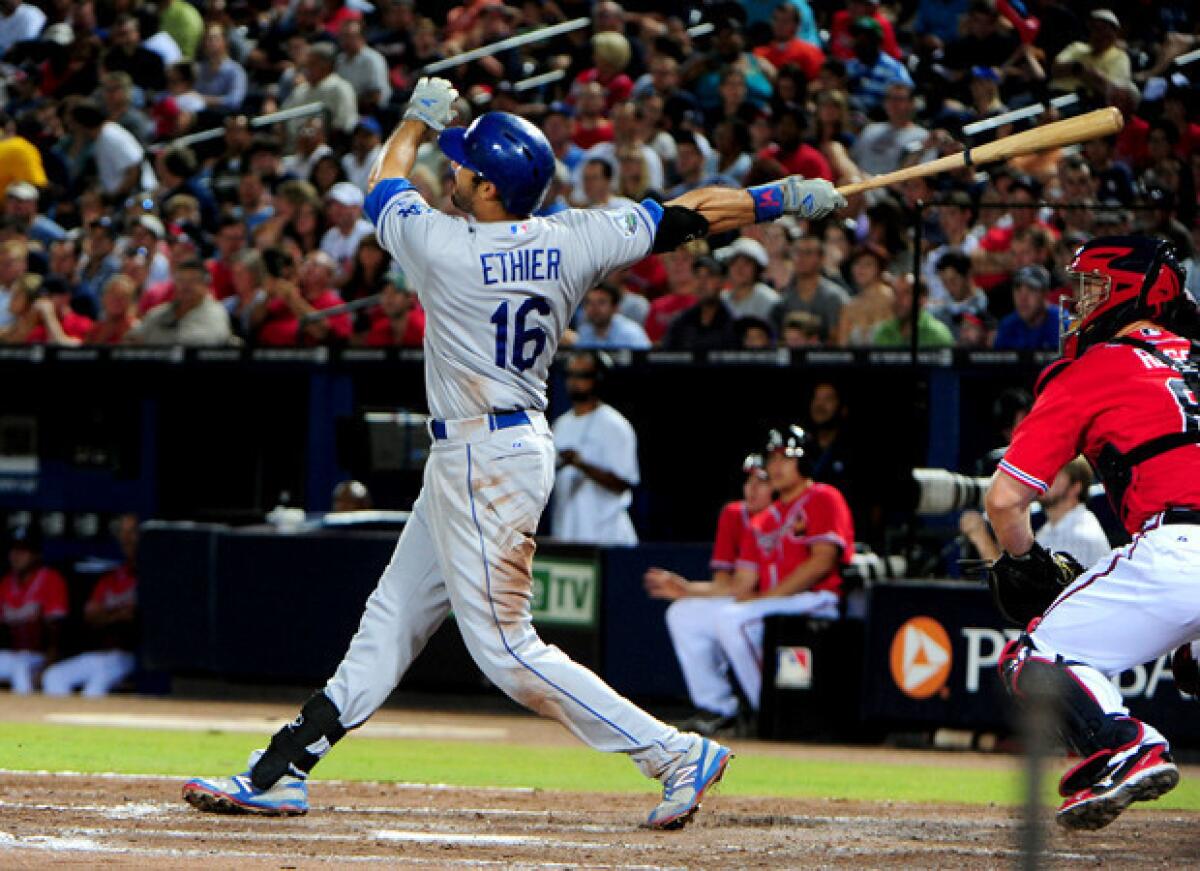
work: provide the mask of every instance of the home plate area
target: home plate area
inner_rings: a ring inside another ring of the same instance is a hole
[[[481,789],[423,785],[315,781],[310,815],[287,819],[204,815],[178,800],[182,779],[158,777],[0,773],[0,868],[82,867],[196,868],[210,861],[211,867],[302,868],[374,863],[385,866],[544,868],[734,868],[927,867],[991,868],[1015,862],[1018,821],[1005,809],[859,802],[712,797],[695,824],[681,832],[652,832],[638,827],[654,796],[559,793],[521,789]],[[1200,838],[1190,817],[1159,812],[1086,837],[1049,832],[1048,866],[1065,868],[1101,864],[1116,867],[1170,863],[1185,855],[1200,855]]]

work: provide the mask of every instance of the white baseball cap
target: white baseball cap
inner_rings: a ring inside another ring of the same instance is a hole
[[[1102,21],[1111,25],[1114,29],[1119,30],[1121,26],[1118,18],[1114,12],[1108,9],[1101,8],[1093,11],[1090,17],[1095,20]]]
[[[24,181],[17,181],[9,184],[5,190],[6,196],[19,200],[28,201],[37,201],[39,197],[38,189],[32,184]]]
[[[769,256],[763,245],[754,239],[743,236],[738,238],[728,246],[715,252],[717,259],[723,262],[727,262],[738,256],[745,256],[752,260],[761,268],[766,268],[769,263]]]
[[[327,193],[325,198],[346,206],[361,208],[365,201],[364,193],[355,185],[349,182],[338,182],[331,187]]]

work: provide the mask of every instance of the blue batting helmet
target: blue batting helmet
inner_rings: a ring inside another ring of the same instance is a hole
[[[456,127],[443,129],[438,138],[439,147],[450,159],[494,184],[506,211],[522,218],[532,213],[541,204],[555,171],[555,158],[550,144],[538,128],[518,116],[503,112],[489,112],[479,117],[468,128]]]

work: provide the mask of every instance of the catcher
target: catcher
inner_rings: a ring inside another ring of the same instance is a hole
[[[1130,716],[1109,676],[1156,658],[1200,635],[1200,349],[1184,336],[1198,334],[1196,305],[1184,291],[1184,274],[1169,243],[1153,238],[1124,236],[1096,238],[1080,248],[1067,271],[1073,283],[1061,357],[1039,377],[1034,408],[1018,427],[987,495],[987,512],[1004,554],[992,565],[991,584],[1000,609],[1027,629],[1005,647],[1000,660],[1001,679],[1018,702],[1041,694],[1058,702],[1064,736],[1083,759],[1061,778],[1058,822],[1070,829],[1098,829],[1111,823],[1132,802],[1154,800],[1176,787],[1180,776],[1165,739],[1154,727]],[[1086,570],[1068,554],[1051,554],[1034,541],[1028,510],[1062,466],[1082,451],[1104,481],[1108,494],[1132,540]],[[1189,647],[1182,647],[1174,659],[1181,689],[1200,684]]]

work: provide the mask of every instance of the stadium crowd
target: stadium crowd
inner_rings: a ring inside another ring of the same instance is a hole
[[[741,3],[474,0],[458,5],[409,0],[287,0],[272,2],[161,0],[0,0],[0,193],[0,343],[420,346],[425,323],[415,290],[393,267],[361,212],[366,177],[414,82],[428,64],[547,25],[589,16],[590,26],[442,69],[462,94],[457,113],[464,124],[491,108],[517,112],[541,124],[560,162],[540,215],[572,206],[604,208],[647,197],[671,198],[703,184],[752,185],[793,172],[851,183],[1056,117],[1059,107],[969,137],[964,126],[1064,95],[1068,114],[1106,104],[1120,108],[1128,121],[1118,136],[981,170],[976,168],[854,197],[840,218],[817,226],[781,221],[646,259],[589,292],[565,343],[585,347],[696,349],[908,345],[914,328],[923,347],[1056,348],[1062,269],[1077,246],[1091,236],[1136,231],[1170,237],[1188,263],[1190,286],[1200,289],[1196,179],[1200,166],[1196,49],[1200,11],[1193,3],[919,0],[888,4],[859,0],[747,0]],[[431,142],[411,178],[431,203],[451,213],[446,162]],[[299,110],[277,124],[267,116],[279,110]]]

